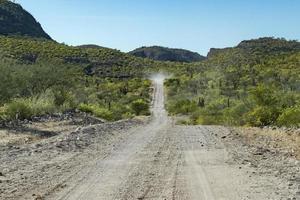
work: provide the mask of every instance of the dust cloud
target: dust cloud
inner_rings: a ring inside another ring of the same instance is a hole
[[[150,76],[150,80],[151,80],[156,83],[159,84],[163,84],[165,80],[166,79],[171,77],[172,76],[167,74],[161,73],[156,73],[158,74],[153,74]]]

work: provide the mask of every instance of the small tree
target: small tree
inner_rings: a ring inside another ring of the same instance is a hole
[[[271,88],[261,84],[262,85],[260,85],[251,91],[250,91],[252,99],[254,100],[257,105],[262,106],[275,106],[278,102],[278,100],[274,93],[274,88]]]
[[[149,104],[142,99],[137,99],[139,100],[134,100],[136,101],[132,102],[131,107],[133,111],[134,111],[136,115],[147,114],[149,113]]]
[[[300,113],[300,106],[296,107],[291,107],[284,110],[282,114],[278,117],[277,122],[278,125],[283,126],[300,127],[300,117],[299,119]]]

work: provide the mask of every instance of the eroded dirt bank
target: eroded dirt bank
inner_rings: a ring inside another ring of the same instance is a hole
[[[0,199],[80,199],[84,200],[135,199],[177,199],[181,200],[196,199],[210,200],[219,199],[238,200],[247,199],[256,200],[299,199],[300,193],[300,165],[296,155],[292,155],[284,148],[279,148],[263,140],[267,137],[262,137],[255,142],[239,129],[214,126],[176,126],[174,120],[168,117],[164,108],[163,79],[154,79],[155,89],[155,95],[153,109],[153,116],[150,122],[134,120],[90,126],[26,145],[4,146],[0,147]]]

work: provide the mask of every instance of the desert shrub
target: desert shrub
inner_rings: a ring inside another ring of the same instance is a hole
[[[131,103],[131,107],[135,114],[138,115],[148,115],[150,114],[149,107],[150,109],[149,105],[150,104],[145,101],[146,100],[141,99],[138,99],[136,100]]]
[[[122,119],[130,119],[134,117],[135,115],[134,114],[130,112],[127,112],[122,114]]]
[[[177,125],[194,125],[195,124],[192,120],[188,119],[181,119],[177,121],[176,124]]]
[[[275,123],[280,113],[279,112],[276,108],[267,106],[258,106],[256,107],[248,113],[246,115],[247,123],[252,126],[266,126],[271,125]]]
[[[260,106],[274,106],[278,103],[278,99],[274,91],[277,89],[269,87],[265,85],[261,84],[255,88],[250,90],[250,94],[252,99],[254,100],[255,104],[259,105]]]
[[[81,103],[78,107],[79,110],[83,112],[90,113],[92,114],[94,110],[94,106],[90,104]]]
[[[112,103],[111,110],[113,118],[113,120],[120,120],[126,118],[124,119],[131,118],[131,117],[129,116],[134,115],[132,110],[129,105],[125,104],[118,103],[114,103],[113,105]],[[126,117],[125,118],[126,114],[126,112],[128,116]]]
[[[191,123],[189,124],[200,125],[208,125],[217,124],[221,124],[223,120],[221,114],[214,114],[209,111],[205,108],[199,108],[192,113],[191,113],[189,122]]]
[[[180,79],[176,78],[169,78],[171,79],[167,79],[164,83],[165,86],[167,87],[171,87],[171,86],[175,87],[180,85]]]
[[[196,102],[188,99],[183,99],[179,100],[173,100],[168,102],[167,107],[168,111],[173,114],[187,114],[191,112],[194,112],[198,107]]]
[[[20,120],[29,119],[33,116],[34,113],[28,100],[26,99],[14,99],[13,101],[7,104],[6,103],[6,108],[5,112],[7,117],[9,120],[20,119]]]
[[[294,107],[298,102],[300,98],[300,93],[294,93],[290,91],[280,91],[279,95],[278,93],[279,99],[279,106],[283,108],[285,108]]]
[[[78,104],[78,99],[77,101],[74,95],[71,91],[67,91],[65,88],[61,88],[59,89],[53,89],[53,99],[54,105],[58,108],[60,112],[63,112],[67,110],[74,109],[76,108]]]
[[[95,110],[93,112],[96,117],[102,118],[110,121],[114,120],[112,111],[108,110],[107,108],[99,107],[95,107]]]
[[[278,89],[262,84],[260,84],[260,85],[250,90],[249,94],[250,92],[249,100],[251,103],[251,108],[248,113],[244,115],[247,124],[253,126],[267,126],[275,124],[280,113],[282,108],[281,107],[281,103],[278,96]]]
[[[298,106],[294,107],[286,108],[278,118],[277,120],[277,124],[281,126],[295,127],[299,127],[300,125],[300,107]]]
[[[26,100],[32,111],[34,116],[44,115],[47,114],[51,114],[60,110],[59,109],[56,105],[55,106],[54,99],[52,92],[49,90],[40,95],[29,98]]]
[[[209,104],[205,106],[205,108],[206,112],[211,115],[222,115],[222,111],[226,108],[227,108],[227,99],[223,98],[217,98],[219,99],[215,99],[207,103]]]
[[[71,98],[71,97],[70,93],[65,90],[66,89],[58,89],[53,91],[54,95],[54,104],[57,106],[61,106],[67,101]]]
[[[30,97],[28,98],[20,98],[12,100],[10,103],[5,104],[5,108],[4,112],[8,119],[18,119],[22,120],[25,119],[29,119],[34,116],[39,116],[47,114],[51,114],[57,112],[62,112],[69,108],[69,107],[65,106],[65,108],[59,107],[54,103],[54,98],[53,94],[51,90],[49,90],[39,95]]]
[[[6,111],[5,107],[0,107],[0,120],[5,120],[6,118]]]
[[[194,109],[194,111],[191,116],[191,118],[194,122],[194,124],[199,124],[208,125],[215,124],[219,124],[223,122],[223,111],[226,107],[226,101],[224,98],[220,98],[211,101],[203,108]]]
[[[223,121],[228,125],[244,125],[246,122],[245,118],[243,117],[248,111],[249,113],[249,108],[245,106],[246,105],[242,102],[237,102],[237,103],[233,105],[229,108],[226,108],[223,112]]]
[[[79,105],[79,109],[80,111],[90,113],[97,117],[102,118],[108,120],[113,120],[113,113],[109,110],[106,108],[100,107],[99,105],[89,104],[83,104],[83,103]]]
[[[221,120],[220,117],[211,115],[202,115],[198,117],[194,122],[194,124],[207,125],[209,125],[220,124]]]

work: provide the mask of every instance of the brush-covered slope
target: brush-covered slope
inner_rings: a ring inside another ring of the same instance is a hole
[[[57,113],[80,111],[93,114],[94,116],[111,121],[131,118],[137,115],[148,115],[150,102],[150,89],[151,83],[143,78],[145,72],[154,62],[139,58],[134,57],[116,50],[105,48],[86,48],[74,47],[48,40],[26,37],[20,37],[0,36],[0,124],[13,120],[31,119],[36,116],[42,116]]]
[[[288,53],[300,51],[300,44],[298,41],[292,40],[287,40],[283,38],[262,37],[264,38],[253,39],[251,40],[245,40],[239,43],[236,47],[220,49],[216,48],[212,48],[208,54],[208,58],[210,58],[214,56],[225,54],[229,52],[237,51],[241,54],[246,55],[251,57],[260,56],[265,56],[263,57],[272,56],[276,56]]]
[[[0,56],[9,59],[15,60],[19,63],[28,64],[49,63],[70,64],[74,66],[79,66],[84,70],[86,74],[104,77],[126,77],[134,75],[142,74],[144,70],[153,65],[154,62],[135,57],[121,52],[117,50],[106,48],[89,48],[75,47],[62,44],[49,40],[30,38],[0,36]]]
[[[258,38],[260,39],[247,40],[242,42],[235,47],[215,50],[211,51],[208,57],[205,61],[181,68],[177,68],[178,71],[173,73],[173,78],[167,81],[166,85],[168,89],[168,109],[170,113],[177,114],[186,114],[191,116],[190,120],[184,123],[201,124],[213,124],[263,126],[281,126],[300,127],[300,43],[296,41],[289,41],[284,39],[266,38]]]
[[[138,57],[147,58],[155,60],[163,61],[184,62],[194,62],[201,61],[205,59],[205,57],[197,53],[182,49],[175,49],[157,46],[154,46],[150,47],[142,47],[128,53],[130,54]]]
[[[7,0],[0,0],[0,35],[16,35],[34,37],[40,38],[51,39],[49,35],[43,30],[41,26],[34,18],[30,13],[23,9],[20,5]]]

